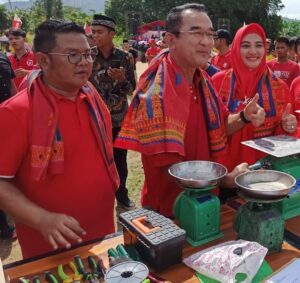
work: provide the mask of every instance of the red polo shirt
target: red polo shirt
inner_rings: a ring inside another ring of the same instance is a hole
[[[67,214],[77,219],[82,227],[87,233],[83,240],[85,241],[97,238],[114,232],[113,210],[114,206],[114,188],[102,155],[91,127],[90,117],[88,107],[85,101],[85,95],[81,94],[75,102],[57,95],[53,94],[56,100],[59,114],[59,127],[64,145],[64,174],[48,175],[43,181],[32,181],[30,172],[31,166],[29,123],[31,110],[26,89],[3,104],[0,108],[0,130],[1,134],[0,145],[0,177],[15,177],[11,179],[20,190],[31,200],[38,205],[52,212]],[[51,246],[45,241],[40,233],[20,223],[16,223],[17,232],[23,255],[26,258],[38,255],[52,250]],[[107,131],[111,131],[109,124]],[[108,111],[106,108],[101,110]]]
[[[290,95],[291,97],[292,103],[294,110],[300,111],[300,76],[295,79],[294,80],[291,85],[290,90]],[[295,114],[298,120],[298,125],[300,125],[300,113],[296,112]]]
[[[226,70],[231,68],[232,67],[231,60],[231,50],[230,50],[224,54],[218,54],[213,57],[211,61],[211,64],[215,66],[221,70]]]
[[[13,70],[15,70],[19,68],[22,68],[26,70],[32,70],[33,68],[33,67],[36,63],[35,57],[32,51],[28,50],[27,51],[19,60],[15,54],[10,54],[8,57],[11,63]],[[25,77],[16,77],[14,80],[15,84],[18,89],[19,85],[23,79]]]
[[[268,67],[271,69],[276,77],[281,79],[290,87],[291,84],[294,79],[300,75],[300,68],[298,64],[296,62],[289,60],[285,63],[279,63],[276,58],[272,60],[267,62]]]

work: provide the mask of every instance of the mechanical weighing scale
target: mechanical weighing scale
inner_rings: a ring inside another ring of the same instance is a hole
[[[235,228],[240,238],[250,240],[256,241],[267,247],[270,252],[279,251],[283,240],[285,220],[300,214],[300,192],[298,192],[298,187],[300,175],[300,161],[299,157],[300,149],[300,140],[290,136],[284,135],[273,136],[242,142],[242,143],[255,149],[270,154],[251,166],[253,170],[262,168],[268,170],[261,170],[245,173],[236,178],[236,182],[239,187],[239,194],[248,202],[239,209],[236,216],[235,224]]]
[[[211,193],[211,191],[227,173],[227,169],[222,165],[214,162],[206,161],[187,161],[172,165],[169,169],[169,174],[175,179],[178,184],[184,191],[177,198],[174,204],[174,213],[175,217],[179,222],[180,227],[186,231],[187,237],[187,241],[193,246],[198,246],[206,243],[223,236],[223,235],[220,231],[220,202],[219,198]]]
[[[262,159],[255,164],[264,169],[269,169],[281,171],[291,175],[296,179],[296,184],[290,191],[287,197],[280,201],[273,203],[272,206],[278,209],[285,221],[286,220],[300,215],[300,154],[290,156],[282,157],[278,158],[273,156],[268,156]]]
[[[262,168],[280,171],[292,175],[296,180],[296,185],[290,191],[287,198],[285,198],[281,201],[273,203],[272,206],[278,209],[285,221],[286,220],[300,215],[300,145],[300,140],[290,136],[284,135],[277,136],[273,136],[242,142],[242,143],[255,149],[266,153],[269,155],[255,163],[256,169]]]
[[[247,202],[239,208],[236,214],[234,224],[234,229],[238,234],[238,238],[250,241],[255,241],[268,248],[269,253],[278,252],[281,250],[284,235],[284,219],[278,210],[274,208],[273,204],[286,198],[291,188],[295,186],[296,180],[290,175],[279,171],[267,170],[259,170],[244,173],[236,177],[235,181],[239,188],[239,195],[247,201]]]

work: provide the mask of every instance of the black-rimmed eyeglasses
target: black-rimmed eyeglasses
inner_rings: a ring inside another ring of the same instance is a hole
[[[97,48],[92,48],[82,53],[78,52],[62,53],[60,53],[50,52],[46,54],[54,55],[67,56],[68,58],[69,63],[73,64],[77,64],[81,62],[82,60],[83,55],[87,61],[90,62],[94,62],[95,59],[98,53],[98,52]]]

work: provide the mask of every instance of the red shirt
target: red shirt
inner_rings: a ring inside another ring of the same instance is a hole
[[[164,215],[169,217],[173,215],[173,205],[176,198],[182,191],[174,181],[168,175],[167,170],[170,165],[180,161],[201,160],[211,160],[210,151],[209,149],[207,128],[205,120],[202,99],[200,99],[200,93],[196,94],[195,89],[191,89],[191,93],[189,94],[190,104],[190,111],[186,129],[184,143],[185,153],[185,157],[183,158],[177,154],[167,153],[159,154],[152,156],[142,154],[142,161],[145,174],[145,181],[142,192],[142,206],[148,206]],[[226,107],[220,102],[222,106],[223,117],[227,117],[228,111]],[[196,95],[197,100],[193,99]],[[165,170],[161,169],[165,166]]]
[[[213,57],[211,61],[211,64],[215,66],[221,70],[231,69],[230,68],[232,67],[231,60],[231,50],[229,50],[224,54],[218,54]]]
[[[162,50],[158,47],[156,46],[154,47],[149,47],[146,52],[146,55],[148,63],[152,62],[150,61]]]
[[[285,82],[286,82],[288,86],[290,86],[292,82],[296,77],[300,75],[300,69],[298,64],[297,63],[290,60],[289,60],[285,63],[278,63],[277,59],[273,59],[273,60],[267,62],[268,67],[271,69],[276,77],[281,79]]]
[[[300,110],[300,76],[295,79],[294,80],[291,85],[290,90],[290,94],[292,103],[294,110]],[[300,117],[300,113],[298,113],[296,112],[295,114],[298,120],[298,124],[299,126]]]
[[[64,145],[64,174],[48,175],[43,181],[32,181],[30,172],[31,168],[31,157],[29,139],[29,118],[32,112],[30,108],[26,89],[9,100],[0,107],[0,132],[2,133],[0,141],[0,176],[10,176],[17,187],[31,200],[38,205],[52,212],[64,213],[77,219],[81,226],[88,233],[82,238],[85,241],[101,237],[114,232],[114,220],[113,216],[114,202],[114,186],[109,175],[104,159],[98,146],[91,125],[88,107],[85,101],[85,95],[82,94],[74,101],[55,95],[59,114],[59,126]],[[53,250],[39,232],[17,222],[16,228],[24,259]],[[109,124],[107,131],[111,131]],[[108,112],[107,108],[102,110]]]
[[[13,70],[15,70],[19,68],[22,68],[26,70],[32,70],[34,65],[36,64],[35,56],[34,55],[32,51],[28,50],[27,51],[19,60],[15,54],[12,54],[8,56],[8,57],[11,63]],[[16,77],[14,80],[15,83],[17,88],[18,88],[24,77]]]

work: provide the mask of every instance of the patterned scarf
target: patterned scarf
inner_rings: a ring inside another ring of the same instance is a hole
[[[259,127],[254,127],[254,138],[272,135],[274,133],[274,129],[279,126],[281,117],[284,110],[286,106],[285,93],[284,89],[281,82],[274,78],[268,68],[266,68],[265,72],[258,82],[257,86],[255,90],[259,95],[258,104],[265,109],[266,116],[264,124]],[[227,71],[223,80],[220,88],[219,95],[222,99],[223,102],[228,108],[231,113],[236,113],[242,110],[246,105],[247,101],[242,101],[241,96],[237,94],[236,83],[236,78],[235,74],[232,69]]]
[[[63,142],[58,125],[58,111],[55,99],[49,92],[51,92],[42,81],[41,76],[42,73],[39,69],[31,73],[28,80],[27,92],[32,110],[32,114],[30,123],[31,127],[31,153],[32,179],[38,181],[43,180],[49,174],[62,174],[64,171],[64,151]],[[80,90],[86,95],[87,104],[89,109],[93,131],[96,137],[98,145],[102,153],[112,181],[117,188],[119,180],[113,157],[113,153],[111,136],[111,132],[106,127],[106,123],[110,123],[110,117],[105,105],[99,97],[99,95],[89,82]]]
[[[115,142],[116,147],[131,149],[150,155],[160,153],[175,152],[182,156],[185,156],[184,145],[185,130],[189,114],[189,96],[190,88],[181,70],[172,60],[168,54],[168,50],[162,52],[154,59],[149,67],[142,75],[137,86],[134,97],[124,121],[118,137]],[[204,110],[209,138],[209,144],[212,156],[214,157],[223,153],[226,146],[226,136],[224,128],[224,123],[218,99],[210,82],[200,69],[196,72],[194,81],[204,99]]]

